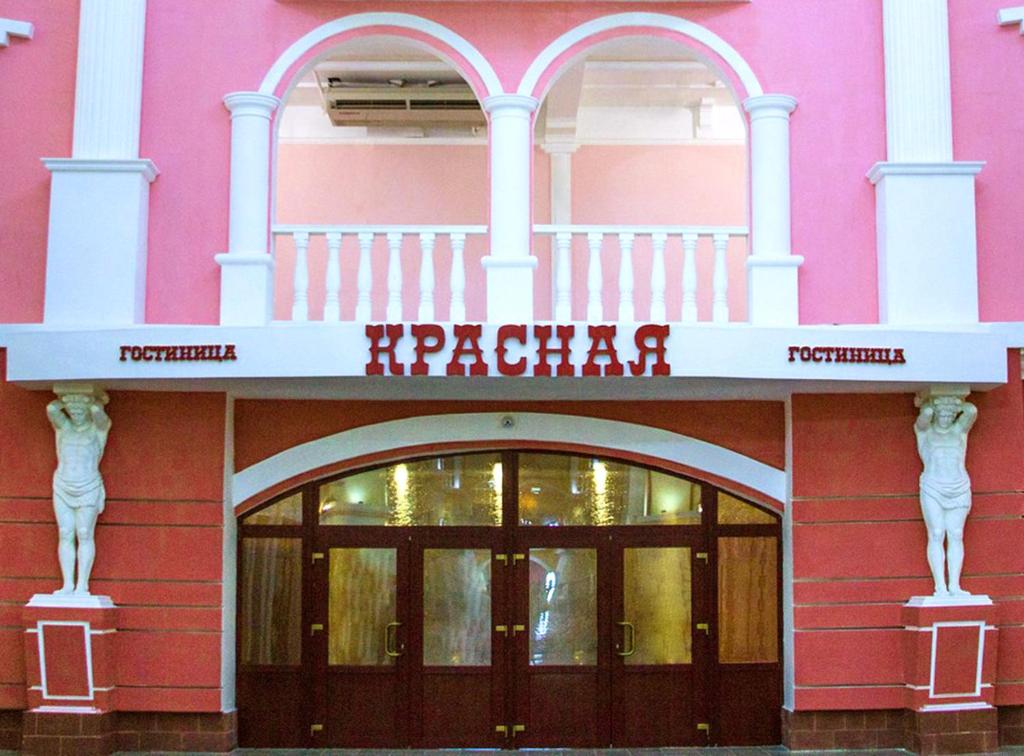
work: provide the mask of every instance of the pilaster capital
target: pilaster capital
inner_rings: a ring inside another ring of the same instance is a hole
[[[918,391],[915,396],[915,406],[921,407],[925,402],[943,397],[965,400],[971,391],[970,386],[961,384],[935,384]]]
[[[232,119],[239,116],[254,116],[269,119],[280,104],[280,99],[275,96],[256,92],[234,92],[226,95],[223,99],[225,105],[230,112]]]
[[[481,104],[485,112],[493,116],[509,115],[508,116],[531,115],[539,106],[539,100],[531,96],[516,94],[500,94],[484,98]]]
[[[769,117],[780,117],[788,120],[789,115],[796,109],[798,102],[794,97],[781,94],[764,94],[746,98],[743,102],[744,109],[751,114],[751,120]]]
[[[110,400],[107,394],[99,384],[91,383],[69,382],[67,383],[55,383],[52,387],[53,393],[60,398],[67,396],[85,396],[93,399],[105,405]]]

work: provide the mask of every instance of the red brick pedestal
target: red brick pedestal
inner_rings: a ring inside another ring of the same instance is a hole
[[[998,642],[997,609],[987,596],[944,598],[927,596],[913,598],[903,607],[906,707],[910,712],[907,722],[905,747],[921,754],[980,752],[993,751],[998,748],[998,715],[993,705]]]
[[[28,709],[22,719],[22,752],[39,754],[108,754],[114,749],[112,704],[114,688],[113,641],[116,630],[117,609],[107,596],[78,597],[37,594],[23,610],[22,617],[25,630],[25,655]]]

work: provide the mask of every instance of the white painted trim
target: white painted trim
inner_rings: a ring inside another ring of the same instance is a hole
[[[932,626],[932,631],[929,686],[928,685],[929,698],[935,699],[948,698],[959,698],[967,696],[981,696],[983,663],[984,657],[984,646],[985,640],[984,636],[986,625],[985,621],[954,622],[935,622]],[[937,641],[938,631],[942,627],[977,627],[979,638],[975,688],[973,692],[964,692],[937,694],[934,691],[935,682]]]
[[[971,176],[979,174],[985,165],[985,161],[954,161],[950,162],[922,162],[918,163],[906,162],[879,162],[873,165],[866,175],[872,184],[877,184],[883,177],[891,175],[926,175],[933,176],[966,175]]]
[[[286,49],[270,68],[259,87],[259,92],[270,95],[274,94],[288,70],[312,48],[332,36],[361,28],[381,26],[399,27],[416,31],[443,42],[458,53],[470,66],[483,83],[489,95],[501,94],[504,90],[496,73],[488,61],[469,41],[441,24],[412,14],[389,12],[371,12],[345,16],[325,23],[309,32]]]
[[[160,173],[153,161],[148,159],[104,159],[82,158],[41,158],[44,165],[50,172],[77,173],[137,173],[143,176],[151,184]]]
[[[668,30],[690,38],[716,53],[736,75],[745,88],[747,97],[762,95],[763,90],[751,67],[735,48],[709,29],[689,20],[659,13],[632,12],[604,16],[585,23],[565,33],[548,45],[534,60],[524,75],[517,90],[518,94],[533,95],[541,77],[558,57],[578,43],[589,37],[618,28],[643,27]]]
[[[999,25],[1020,24],[1020,34],[1024,36],[1024,6],[1019,6],[997,10],[997,18]]]
[[[973,710],[986,709],[992,709],[996,708],[986,702],[966,702],[964,703],[934,704],[924,705],[919,711],[925,712],[946,711]]]
[[[786,476],[785,472],[723,447],[669,431],[636,424],[588,417],[521,412],[448,414],[401,419],[351,429],[290,448],[234,474],[230,488],[234,507],[282,482],[319,468],[359,457],[435,443],[463,443],[520,441],[546,443],[584,443],[592,447],[641,455],[673,462],[735,482],[780,502],[786,498]],[[505,427],[501,420],[510,415],[515,419],[512,427]]]
[[[91,626],[89,622],[78,621],[41,620],[36,623],[42,697],[51,700],[93,700],[95,691],[91,650]],[[45,626],[79,626],[83,628],[83,635],[89,696],[54,695],[50,695],[48,691],[45,653],[44,634],[43,630]]]
[[[222,554],[221,657],[221,712],[234,711],[236,699],[237,572],[237,521],[232,500],[232,488],[234,464],[234,396],[229,392],[225,397],[223,491],[222,515],[223,519]]]
[[[34,34],[34,28],[33,23],[6,18],[0,18],[0,47],[8,46],[12,36],[28,39],[32,39]]]

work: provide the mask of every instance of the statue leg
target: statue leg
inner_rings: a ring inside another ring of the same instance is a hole
[[[964,559],[964,550],[963,537],[965,524],[969,510],[966,506],[960,508],[945,510],[944,517],[946,522],[947,542],[947,560],[949,576],[949,591],[951,595],[971,595],[961,588],[959,583]]]
[[[59,535],[58,556],[62,578],[62,587],[53,593],[57,594],[70,594],[74,588],[75,546],[75,512],[69,507],[62,503],[55,500],[54,505],[54,511],[58,526]]]
[[[94,530],[99,511],[97,507],[79,507],[75,512],[75,527],[78,540],[78,578],[74,591],[75,595],[89,595],[89,580],[95,556]]]
[[[927,559],[934,582],[934,594],[938,596],[948,595],[945,577],[945,555],[944,542],[946,533],[944,512],[939,504],[922,491],[920,498],[920,503],[928,534]]]

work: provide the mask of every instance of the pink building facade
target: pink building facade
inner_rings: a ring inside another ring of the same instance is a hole
[[[923,753],[989,751],[1024,743],[1024,400],[1021,381],[1024,216],[1018,186],[1024,11],[1007,0],[695,0],[678,2],[257,0],[214,4],[184,0],[7,0],[0,5],[0,137],[6,169],[0,192],[0,630],[0,745],[36,753],[296,747],[634,747],[783,744],[794,750],[904,747]]]

